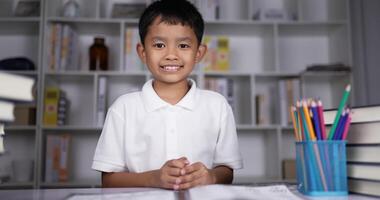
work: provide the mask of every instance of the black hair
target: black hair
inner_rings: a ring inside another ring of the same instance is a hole
[[[175,25],[179,23],[184,26],[186,25],[193,29],[199,44],[201,43],[204,30],[204,22],[202,16],[194,5],[186,0],[158,0],[149,5],[142,14],[139,21],[139,30],[140,40],[144,46],[144,40],[148,31],[149,27],[157,17],[161,17],[161,22],[164,22],[168,24]]]

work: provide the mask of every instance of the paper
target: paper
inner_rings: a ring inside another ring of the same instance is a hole
[[[238,199],[242,200],[300,200],[300,198],[290,192],[288,188],[284,185],[267,186],[259,187],[238,186],[224,185],[207,185],[209,186],[204,186],[191,189],[188,193],[189,197],[185,199],[193,199],[222,200]]]
[[[68,198],[68,200],[122,200],[126,199],[131,200],[148,200],[152,199],[167,200],[201,200],[205,199],[210,200],[229,200],[233,199],[246,200],[299,200],[301,199],[291,192],[289,190],[285,185],[281,185],[257,187],[240,186],[224,185],[209,185],[193,188],[186,191],[181,191],[161,190],[137,192],[122,193],[106,194],[76,194]]]
[[[4,147],[4,143],[3,136],[5,135],[4,132],[4,125],[2,124],[0,124],[0,154],[4,153],[5,151]]]
[[[176,192],[168,190],[158,190],[160,191],[156,191],[134,192],[125,193],[103,194],[76,194],[68,198],[67,200],[127,200],[125,199],[132,200],[150,200],[154,199],[165,200],[177,200],[176,196],[177,196]]]

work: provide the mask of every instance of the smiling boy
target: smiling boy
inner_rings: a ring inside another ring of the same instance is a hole
[[[102,172],[102,187],[155,187],[171,189],[186,189],[200,185],[213,184],[224,184],[231,183],[233,179],[233,170],[242,168],[242,160],[239,152],[235,124],[232,111],[224,97],[217,93],[197,88],[195,82],[188,77],[196,65],[203,57],[207,49],[201,42],[204,29],[204,23],[200,14],[192,4],[184,0],[161,0],[150,4],[141,17],[139,23],[139,30],[141,41],[137,46],[137,51],[141,59],[146,65],[154,78],[143,85],[142,91],[123,95],[116,100],[109,109],[103,129],[95,153],[92,168]]]

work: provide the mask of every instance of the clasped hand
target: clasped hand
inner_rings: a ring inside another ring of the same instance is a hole
[[[182,190],[191,188],[196,186],[212,184],[216,183],[216,179],[211,169],[208,169],[203,163],[197,162],[192,164],[184,157],[167,161],[156,173],[155,181],[157,186],[162,188],[178,190]]]

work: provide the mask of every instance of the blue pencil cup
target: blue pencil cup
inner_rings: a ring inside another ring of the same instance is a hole
[[[305,195],[314,196],[342,196],[348,194],[347,189],[346,154],[346,141],[338,140],[323,140],[319,141],[312,141],[296,142],[296,161],[297,175],[298,191]]]

